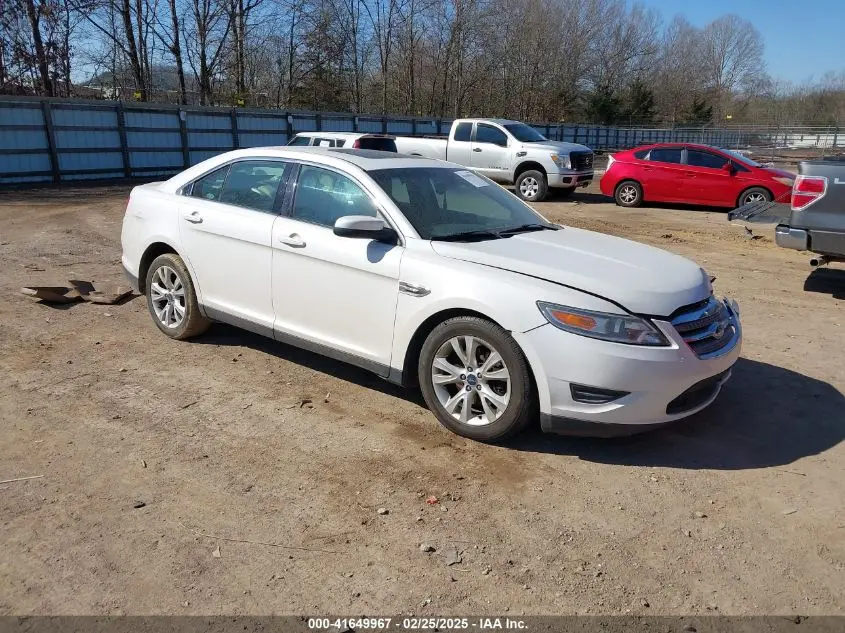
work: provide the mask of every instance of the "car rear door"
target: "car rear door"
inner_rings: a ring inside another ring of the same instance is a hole
[[[734,206],[739,193],[736,186],[737,180],[736,172],[724,169],[726,165],[730,163],[730,159],[717,153],[698,148],[688,147],[686,151],[686,162],[684,174],[683,188],[689,202],[701,204],[710,204],[722,206]]]
[[[465,121],[459,123],[455,126],[453,136],[448,140],[446,160],[462,165],[469,166],[471,165],[472,148],[473,122]]]
[[[683,170],[684,166],[682,162],[683,148],[679,146],[674,147],[655,147],[649,152],[648,159],[640,163],[640,181],[643,188],[643,199],[650,201],[656,201],[673,202],[682,199]]]
[[[508,148],[508,138],[505,132],[494,125],[483,123],[477,123],[472,146],[471,166],[478,172],[492,179],[501,181],[509,179],[510,165],[510,152]]]
[[[179,206],[179,220],[182,251],[190,268],[205,310],[210,317],[232,321],[232,317],[245,328],[267,334],[271,333],[274,318],[271,295],[272,227],[279,215],[281,199],[277,192],[292,168],[292,164],[284,161],[263,159],[238,161],[217,169],[193,182]]]
[[[389,369],[398,292],[399,269],[404,246],[367,239],[341,237],[334,234],[333,227],[337,218],[349,215],[382,215],[372,197],[361,184],[340,171],[322,166],[302,164],[287,193],[286,212],[274,225],[272,243],[272,292],[275,315],[274,331],[277,339],[361,365],[386,376]]]

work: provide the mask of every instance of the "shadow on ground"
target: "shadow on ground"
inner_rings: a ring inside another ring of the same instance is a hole
[[[373,373],[349,364],[326,357],[321,355],[225,324],[215,324],[208,333],[191,341],[195,343],[239,347],[246,347],[345,381],[423,406],[425,406],[419,391],[415,389],[406,389],[385,380]]]
[[[804,291],[818,293],[829,294],[836,299],[845,299],[845,270],[840,269],[822,268],[816,268],[807,278],[804,285]]]
[[[760,468],[789,464],[801,458],[826,451],[845,439],[845,396],[828,383],[782,368],[752,360],[740,359],[734,367],[733,375],[714,404],[703,412],[660,430],[620,439],[579,438],[544,434],[539,431],[539,424],[523,433],[506,445],[512,450],[563,455],[575,455],[585,460],[601,463],[693,469],[717,469],[730,470]],[[418,390],[398,387],[365,370],[229,326],[217,324],[207,335],[195,340],[200,344],[247,347],[369,389],[425,407]]]
[[[734,367],[733,374],[715,403],[703,412],[659,430],[627,438],[608,440],[558,437],[530,431],[510,444],[515,450],[577,456],[584,460],[601,463],[640,466],[731,470],[761,468],[789,464],[806,456],[818,454],[835,446],[845,438],[845,396],[829,384],[789,370],[753,360],[740,359]]]

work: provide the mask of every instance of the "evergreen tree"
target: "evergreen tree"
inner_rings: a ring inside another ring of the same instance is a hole
[[[631,85],[626,96],[624,111],[624,117],[630,122],[634,124],[652,124],[656,116],[655,99],[653,93],[641,79],[637,78]]]
[[[587,103],[587,116],[591,122],[604,125],[612,125],[618,121],[622,113],[620,101],[610,86],[606,84],[601,84],[590,96]]]

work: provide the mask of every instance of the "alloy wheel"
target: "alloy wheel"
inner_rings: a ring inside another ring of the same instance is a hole
[[[507,409],[511,395],[511,379],[509,370],[500,353],[490,344],[482,339],[472,336],[455,336],[443,343],[434,356],[431,367],[431,379],[438,401],[448,414],[461,423],[473,426],[483,426],[495,422]]]
[[[150,287],[150,298],[156,317],[166,328],[178,328],[184,320],[186,313],[185,290],[182,280],[173,268],[163,265],[155,270]]]
[[[761,193],[757,192],[748,193],[744,198],[743,204],[747,204],[765,202],[767,198]]]
[[[629,184],[622,187],[619,192],[619,196],[620,200],[626,204],[630,204],[636,201],[638,196],[638,192],[635,186]]]
[[[538,181],[534,178],[529,176],[523,179],[520,183],[520,191],[523,197],[529,199],[536,197],[539,191],[540,186]]]

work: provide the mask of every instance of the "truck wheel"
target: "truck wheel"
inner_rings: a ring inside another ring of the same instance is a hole
[[[637,207],[641,204],[643,195],[642,188],[640,184],[634,181],[628,180],[618,184],[615,190],[614,197],[616,204],[623,207],[630,208]]]
[[[545,199],[548,191],[548,185],[546,177],[544,173],[534,170],[529,170],[520,174],[516,181],[515,185],[516,195],[523,200],[530,202],[539,202]]]
[[[515,434],[536,418],[536,401],[527,363],[516,341],[501,327],[482,318],[464,316],[446,320],[432,331],[423,344],[418,363],[418,379],[426,404],[444,426],[457,434],[482,442],[500,441]]]

